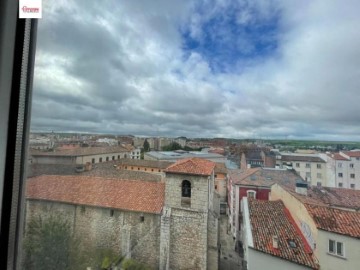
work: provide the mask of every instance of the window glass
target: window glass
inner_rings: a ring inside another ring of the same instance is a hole
[[[329,240],[329,252],[331,253],[335,253],[335,241],[333,240]]]
[[[343,256],[343,244],[341,242],[337,242],[337,255]]]

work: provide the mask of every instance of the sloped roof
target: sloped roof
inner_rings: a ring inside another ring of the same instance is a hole
[[[360,157],[360,151],[343,151],[341,152],[350,157]]]
[[[121,159],[119,163],[119,165],[137,166],[155,168],[164,169],[168,167],[174,163],[174,162],[163,161],[153,160],[149,160],[131,159]]]
[[[285,187],[294,197],[295,197],[303,203],[335,207],[347,208],[356,210],[360,210],[360,190],[340,188],[322,187],[312,186],[307,189],[307,195],[304,195],[296,193],[294,188]]]
[[[325,163],[325,162],[322,158],[315,156],[311,156],[293,155],[283,155],[282,153],[281,158],[281,160],[284,161],[291,161],[308,162],[312,162]]]
[[[323,230],[353,237],[360,239],[360,212],[356,212],[344,210],[336,209],[328,207],[305,204],[306,207],[309,213],[312,217],[315,223],[318,228]]]
[[[349,159],[338,153],[328,153],[330,154],[326,154],[331,158],[337,160],[349,160]]]
[[[160,182],[151,182],[127,180],[87,176],[69,176],[47,175],[44,175],[28,179],[26,187],[26,199],[42,200],[66,203],[92,206],[132,211],[160,214],[164,203],[165,184]]]
[[[197,158],[186,158],[188,159],[183,159],[178,161],[174,164],[169,166],[164,172],[183,174],[198,175],[202,175],[207,176],[211,175],[215,167],[215,163],[211,161],[205,159]]]
[[[301,177],[292,171],[282,169],[264,168],[252,168],[244,170],[231,170],[229,174],[229,178],[231,178],[232,183],[238,185],[254,186],[269,187],[276,183],[280,184],[283,186],[295,187],[296,182],[300,182],[305,181]]]
[[[30,155],[35,156],[84,156],[88,155],[107,154],[125,152],[129,152],[129,150],[121,146],[115,146],[113,147],[80,147],[72,149],[68,149],[51,151],[44,151],[32,150],[30,151]]]
[[[253,238],[254,248],[255,249],[265,253],[285,259],[289,261],[315,269],[319,268],[317,263],[311,252],[311,249],[302,235],[300,230],[284,205],[282,201],[265,201],[250,199],[249,202],[249,209],[251,228]],[[278,236],[278,248],[273,248],[273,236]],[[289,240],[295,243],[297,247],[290,247]]]

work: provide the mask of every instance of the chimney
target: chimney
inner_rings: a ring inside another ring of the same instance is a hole
[[[278,249],[278,236],[274,235],[273,236],[272,238],[273,248]]]
[[[295,192],[299,194],[307,196],[307,194],[308,184],[306,183],[301,182],[297,182],[296,185]]]
[[[85,167],[85,171],[89,171],[92,170],[92,164],[90,162],[86,162]]]

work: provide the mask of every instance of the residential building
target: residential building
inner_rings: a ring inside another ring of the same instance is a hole
[[[327,169],[327,174],[333,183],[333,187],[345,188],[354,189],[360,189],[360,151],[341,151],[337,153],[329,153],[321,155],[326,159],[328,164]]]
[[[280,168],[293,169],[305,180],[312,185],[323,186],[334,186],[331,182],[327,177],[327,170],[326,161],[318,155],[293,154],[287,153],[281,153],[276,156],[276,167]]]
[[[133,159],[135,159],[140,160],[141,156],[141,149],[139,148],[134,148],[136,149],[132,149],[130,154],[130,158]]]
[[[270,198],[271,187],[276,183],[286,186],[295,186],[296,183],[304,183],[304,180],[300,176],[293,172],[285,169],[266,168],[262,168],[253,168],[245,170],[229,170],[228,179],[229,182],[228,187],[228,204],[229,208],[228,213],[231,232],[234,238],[239,239],[239,226],[240,202],[243,197],[249,197],[261,200],[269,200]]]
[[[151,173],[155,173],[159,174],[163,173],[164,170],[172,164],[175,162],[162,161],[152,160],[143,160],[135,159],[137,160],[131,159],[121,159],[118,168],[122,170],[141,171]]]
[[[271,195],[271,200],[282,200],[287,209],[289,210],[292,216],[318,260],[320,265],[320,269],[357,269],[360,264],[359,250],[360,244],[360,233],[358,224],[360,220],[360,191],[347,189],[335,188],[303,187],[290,188],[275,184],[272,186]]]
[[[64,150],[44,151],[36,151],[34,150],[30,151],[31,163],[44,164],[81,164],[92,163],[92,164],[110,161],[128,157],[130,156],[130,150],[121,146],[117,146],[115,147],[83,147],[71,149]]]
[[[263,201],[245,197],[241,201],[242,214],[241,231],[242,248],[244,269],[252,270],[265,269],[272,269],[276,270],[281,269],[319,269],[319,265],[308,244],[299,231],[299,229],[288,211],[282,201]]]

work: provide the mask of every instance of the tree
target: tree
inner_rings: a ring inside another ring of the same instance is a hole
[[[150,151],[150,145],[148,141],[147,140],[146,138],[143,145],[144,152],[145,151],[146,152]]]
[[[70,224],[67,220],[58,215],[52,215],[47,218],[38,217],[30,219],[27,228],[24,244],[24,250],[25,254],[24,261],[24,268],[28,270],[56,270],[85,269],[85,262],[81,261],[80,242],[73,237]]]
[[[162,150],[165,151],[173,151],[182,149],[181,145],[176,142],[171,142],[169,145],[162,147]]]

